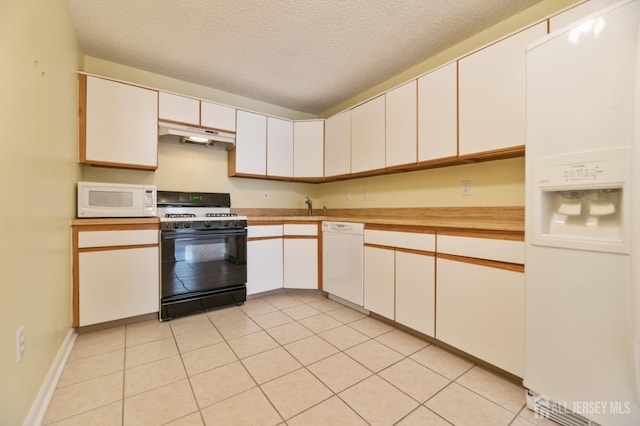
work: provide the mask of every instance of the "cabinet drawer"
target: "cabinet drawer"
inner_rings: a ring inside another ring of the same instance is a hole
[[[365,230],[364,242],[368,244],[374,244],[392,247],[426,251],[435,251],[435,234],[418,233],[408,232],[385,231],[381,230]]]
[[[318,236],[318,229],[317,225],[313,224],[284,224],[283,229],[284,235],[310,236]]]
[[[524,264],[524,241],[519,241],[485,238],[470,237],[446,235],[438,235],[437,240],[437,252],[441,253],[461,256],[505,262],[519,264]]]
[[[158,108],[160,120],[168,120],[188,124],[199,126],[200,124],[200,101],[196,99],[186,97],[162,92],[159,92],[159,104]]]
[[[78,233],[78,248],[106,247],[113,246],[145,245],[150,244],[158,244],[159,235],[157,230],[123,230],[121,231],[113,230],[107,231],[87,231]]]
[[[256,226],[248,226],[247,233],[249,238],[277,237],[283,237],[283,225],[258,225]]]

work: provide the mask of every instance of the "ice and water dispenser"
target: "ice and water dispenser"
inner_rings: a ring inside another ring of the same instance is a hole
[[[630,154],[629,149],[613,149],[550,157],[532,163],[533,184],[537,186],[533,192],[534,213],[532,219],[532,244],[575,249],[627,253],[629,249],[628,236],[629,208]]]

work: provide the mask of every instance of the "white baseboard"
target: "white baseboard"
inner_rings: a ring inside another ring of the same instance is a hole
[[[75,329],[71,328],[67,334],[54,359],[52,364],[24,422],[22,426],[41,426],[59,380],[61,376],[74,344],[77,336]]]

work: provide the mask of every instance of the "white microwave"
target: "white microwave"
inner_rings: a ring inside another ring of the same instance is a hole
[[[151,185],[119,184],[91,182],[77,182],[77,218],[135,217],[151,217],[157,215],[156,203],[157,199],[157,191],[155,186]]]

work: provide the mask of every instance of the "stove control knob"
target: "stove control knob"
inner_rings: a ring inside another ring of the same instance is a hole
[[[191,222],[184,222],[184,228],[191,228]]]
[[[180,223],[178,222],[173,222],[172,225],[173,229],[178,229],[180,227]]]
[[[209,221],[205,221],[204,223],[204,227],[206,228],[210,228],[211,226],[211,222]]]

